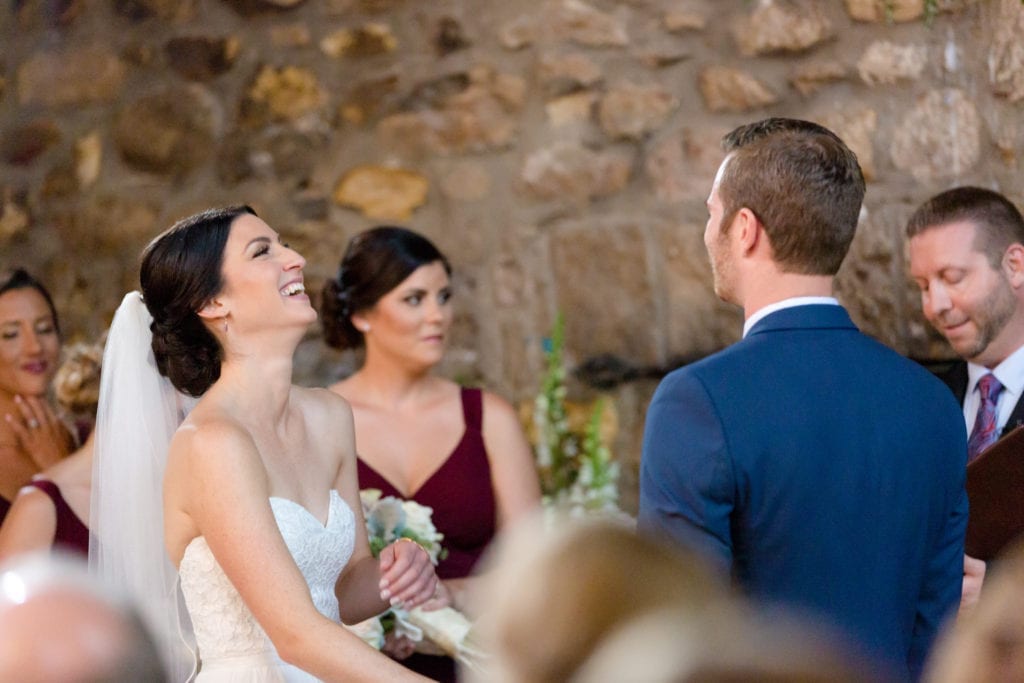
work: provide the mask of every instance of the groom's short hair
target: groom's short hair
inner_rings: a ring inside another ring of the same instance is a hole
[[[718,188],[723,207],[723,229],[727,229],[736,213],[743,208],[751,210],[763,224],[776,261],[784,272],[820,275],[835,275],[845,257],[855,232],[865,191],[865,182],[856,156],[836,134],[821,125],[797,119],[771,118],[738,127],[725,136],[722,143],[728,155]]]

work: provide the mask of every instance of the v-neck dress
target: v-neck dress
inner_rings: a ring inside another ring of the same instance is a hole
[[[491,471],[482,433],[482,391],[477,388],[462,388],[461,399],[465,428],[462,438],[444,462],[408,499],[432,508],[435,527],[445,535],[441,545],[447,550],[447,556],[439,562],[436,571],[440,579],[462,578],[470,575],[496,531],[496,503],[491,480]],[[360,489],[380,489],[383,495],[406,499],[392,484],[369,465],[360,459],[357,464]],[[446,658],[414,655],[403,663],[413,669],[439,680],[454,680],[431,670],[421,669],[419,664],[435,660],[452,661]]]

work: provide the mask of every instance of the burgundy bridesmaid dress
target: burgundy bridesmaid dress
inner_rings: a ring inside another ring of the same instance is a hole
[[[374,469],[360,459],[357,464],[360,489],[381,489],[382,495],[411,500],[433,509],[433,523],[444,536],[442,543],[448,554],[435,568],[440,579],[464,578],[470,574],[496,532],[496,503],[491,481],[491,472],[482,432],[482,393],[480,389],[462,388],[461,397],[465,428],[462,438],[449,456],[418,490],[407,498]],[[409,668],[437,681],[455,681],[455,665],[451,658],[416,653],[402,662]]]

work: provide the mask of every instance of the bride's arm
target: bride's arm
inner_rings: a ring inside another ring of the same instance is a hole
[[[175,438],[168,466],[168,487],[186,486],[186,509],[219,564],[274,645],[282,659],[326,681],[422,680],[365,645],[359,638],[315,610],[307,583],[293,560],[280,533],[269,502],[269,483],[258,453],[249,435],[236,425],[214,421]],[[180,451],[184,458],[174,457]]]
[[[401,602],[407,608],[418,606],[434,596],[437,580],[427,553],[416,543],[403,539],[386,547],[381,551],[379,560],[372,557],[367,538],[366,527],[359,495],[353,420],[351,410],[346,401],[336,394],[325,390],[323,394],[330,414],[329,420],[341,460],[335,487],[351,508],[356,518],[356,540],[352,558],[339,577],[335,588],[342,619],[347,623],[356,623],[381,613],[391,605],[384,600]]]

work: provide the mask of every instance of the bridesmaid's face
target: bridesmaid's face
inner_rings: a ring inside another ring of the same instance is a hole
[[[34,288],[26,287],[7,291],[0,296],[0,390],[12,395],[42,396],[46,391],[57,369],[60,350],[60,339],[51,310],[44,297]]]
[[[453,317],[450,279],[442,263],[437,261],[419,267],[402,282],[382,298],[369,311],[352,316],[356,328],[363,330],[368,351],[385,354],[405,363],[417,366],[433,366],[442,359]]]

